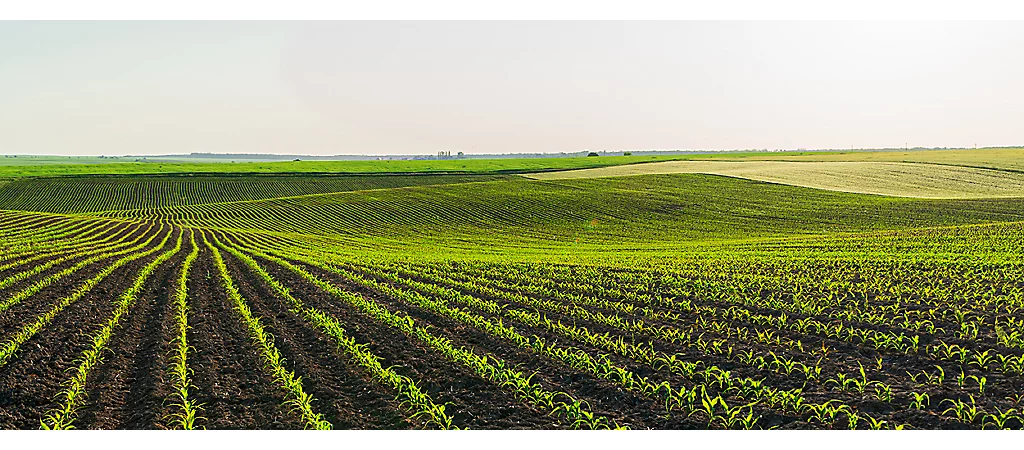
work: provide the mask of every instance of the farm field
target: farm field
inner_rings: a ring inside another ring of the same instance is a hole
[[[986,164],[908,164],[896,161],[848,164],[728,162],[763,175],[652,172],[641,165],[517,176],[484,164],[478,173],[381,175],[387,165],[367,166],[369,174],[197,173],[187,176],[119,174],[14,177],[0,183],[0,429],[608,429],[1024,429],[1024,195],[1013,171],[978,169]],[[809,172],[791,170],[791,164],[810,164],[826,182],[802,184]],[[514,171],[585,168],[557,161]]]
[[[1024,147],[1001,147],[996,148],[932,150],[886,151],[799,152],[782,152],[778,153],[737,155],[729,159],[742,160],[810,161],[863,161],[921,163],[951,165],[955,166],[984,168],[1013,171],[1024,171]]]
[[[156,158],[145,161],[123,158],[105,159],[78,157],[67,163],[59,157],[0,158],[0,179],[31,177],[98,175],[115,176],[135,175],[246,174],[299,174],[310,175],[339,174],[398,174],[447,173],[482,174],[520,173],[544,170],[558,170],[661,161],[695,157],[699,155],[656,155],[648,156],[565,157],[537,158],[464,159],[419,160],[334,160],[278,161],[274,162],[243,160],[215,160],[211,162],[191,161]],[[25,164],[26,160],[39,160],[38,164]]]
[[[605,177],[652,174],[697,173],[720,175],[776,183],[837,191],[920,198],[987,198],[1024,196],[1024,172],[1015,172],[936,164],[870,161],[671,161],[541,173],[524,175],[530,178],[544,180]]]
[[[0,159],[0,180],[13,178],[98,175],[115,176],[136,175],[188,175],[192,174],[225,175],[251,174],[282,175],[422,174],[428,173],[481,174],[506,174],[593,168],[668,161],[791,161],[896,162],[947,165],[1021,172],[1024,168],[1024,148],[984,148],[969,150],[963,149],[895,151],[811,151],[795,152],[733,151],[668,155],[528,158],[413,160],[350,160],[266,161],[210,159],[178,159],[167,157],[153,157],[137,162],[140,157],[106,157],[9,156]]]

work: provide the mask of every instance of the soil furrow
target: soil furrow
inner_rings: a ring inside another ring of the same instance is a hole
[[[82,298],[65,308],[51,323],[23,345],[12,361],[0,369],[0,428],[34,429],[40,427],[40,420],[47,409],[54,405],[54,398],[62,388],[62,383],[69,378],[69,370],[77,366],[76,361],[90,344],[90,336],[112,312],[116,298],[132,284],[139,270],[158,256],[159,251],[131,262],[117,270],[94,287]],[[67,278],[58,282],[62,287],[51,292],[41,292],[36,295],[42,297],[42,303],[51,305],[82,284],[80,279]],[[162,233],[146,248],[154,248],[162,239]]]
[[[287,362],[289,368],[302,378],[305,391],[317,399],[314,405],[336,429],[395,429],[408,428],[412,425],[406,420],[392,396],[382,392],[380,387],[360,372],[359,368],[348,364],[346,356],[337,352],[331,342],[319,335],[286,307],[252,272],[228,252],[223,252],[225,262],[242,295],[248,300],[253,311],[261,317],[263,324],[275,338],[275,343]]]
[[[114,334],[104,361],[90,378],[88,387],[89,403],[79,414],[79,427],[94,429],[144,429],[161,428],[164,422],[163,401],[169,393],[167,371],[170,341],[172,337],[171,295],[177,269],[189,251],[184,243],[181,251],[154,271],[125,321]]]
[[[382,364],[386,367],[393,365],[395,370],[413,379],[440,404],[452,402],[447,411],[453,418],[453,425],[475,429],[547,429],[560,427],[551,417],[524,405],[512,396],[465,368],[455,365],[434,351],[423,348],[419,343],[396,331],[377,323],[351,308],[332,296],[276,264],[258,257],[258,261],[277,279],[291,290],[293,294],[307,303],[332,315],[348,326],[347,330],[357,341],[368,344],[371,351],[383,358]]]
[[[282,394],[266,373],[259,355],[219,281],[211,253],[203,246],[190,274],[188,289],[191,309],[190,320],[192,331],[190,343],[196,350],[190,355],[189,366],[194,372],[194,395],[202,404],[201,416],[206,420],[199,420],[197,425],[212,429],[302,429],[302,423],[289,413]]]

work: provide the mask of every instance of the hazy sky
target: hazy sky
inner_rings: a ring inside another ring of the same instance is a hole
[[[859,147],[1024,145],[1024,23],[1015,22],[0,22],[0,153],[105,155],[203,152],[321,154],[433,153],[444,150],[484,153],[578,151],[584,149],[629,149],[840,148]]]

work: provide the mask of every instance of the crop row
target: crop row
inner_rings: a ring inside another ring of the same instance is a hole
[[[79,358],[80,363],[73,371],[74,375],[64,383],[66,388],[58,394],[60,405],[46,414],[41,425],[43,429],[73,429],[77,411],[84,405],[86,393],[86,383],[91,372],[100,363],[110,340],[124,318],[131,310],[150,275],[161,265],[180,251],[182,243],[183,232],[179,231],[175,246],[162,254],[142,268],[129,288],[120,295],[113,312],[105,324],[91,336],[91,345]],[[166,239],[157,248],[162,248]]]
[[[495,286],[500,286],[501,290],[486,291],[486,285],[496,283],[491,279],[469,274],[464,271],[450,272],[447,276],[456,278],[430,278],[438,276],[439,272],[431,272],[429,266],[410,266],[403,278],[389,278],[385,272],[365,265],[359,269],[382,279],[388,279],[390,283],[397,283],[422,289],[425,293],[432,290],[435,295],[444,294],[435,285],[420,283],[413,280],[427,277],[430,281],[455,287],[465,291],[481,292],[481,287],[489,294],[508,299],[513,302],[545,311],[557,312],[575,320],[582,320],[593,323],[600,323],[602,327],[611,327],[620,331],[621,336],[619,341],[605,341],[603,345],[605,349],[619,349],[620,356],[627,356],[633,359],[652,361],[656,359],[644,355],[650,355],[650,351],[634,345],[625,345],[621,338],[634,339],[640,336],[646,336],[673,341],[669,336],[686,336],[677,334],[681,330],[672,325],[646,325],[635,319],[624,320],[615,316],[589,313],[577,306],[567,310],[565,305],[584,300],[591,302],[588,306],[600,305],[617,311],[612,312],[644,316],[673,323],[676,317],[668,311],[699,313],[698,320],[695,325],[703,328],[712,335],[719,333],[727,339],[747,331],[762,331],[771,335],[770,328],[803,335],[815,336],[815,339],[835,340],[837,345],[861,346],[871,341],[856,339],[850,339],[845,335],[830,334],[821,329],[821,336],[816,336],[816,327],[830,326],[824,323],[816,325],[815,319],[809,317],[796,319],[787,319],[785,312],[779,315],[767,315],[755,310],[749,310],[745,313],[735,305],[719,306],[706,306],[687,300],[680,299],[683,303],[674,303],[675,299],[670,296],[662,296],[655,308],[648,304],[636,304],[608,299],[558,296],[554,290],[546,291],[562,303],[547,301],[532,300],[519,294],[508,297],[519,288],[524,288],[522,284],[512,285],[502,284],[500,277]],[[865,363],[859,366],[855,365],[854,373],[838,371],[834,369],[822,371],[820,366],[813,364],[813,360],[804,366],[782,356],[785,352],[774,353],[766,350],[770,355],[774,355],[775,359],[755,358],[752,353],[746,355],[732,354],[718,345],[726,343],[726,339],[695,339],[689,338],[685,340],[690,349],[719,357],[725,357],[735,362],[769,371],[790,374],[794,363],[799,367],[815,369],[810,372],[807,381],[815,382],[826,390],[838,393],[850,392],[856,395],[864,392],[865,388],[874,389],[880,402],[891,402],[898,397],[904,399],[899,405],[893,404],[893,408],[902,408],[921,403],[921,391],[902,394],[893,391],[894,386],[868,379],[864,371]],[[978,370],[1001,370],[1015,375],[1012,368],[1007,369],[1005,364],[991,365],[990,361],[1011,363],[1018,356],[1011,354],[1000,354],[978,350],[978,354],[970,353],[974,357],[981,358],[977,364],[970,363],[959,356],[952,356],[942,349],[959,348],[941,341],[934,341],[938,343],[917,347],[922,356],[934,358],[944,362],[962,364],[965,369]],[[935,401],[935,407],[941,408],[952,402],[958,404],[978,395],[985,397],[988,388],[992,387],[993,374],[986,376],[976,372],[976,375],[961,373],[960,377],[946,379],[947,383],[956,380],[958,389],[948,390]],[[298,252],[293,248],[290,252],[280,239],[238,234],[237,239],[244,240],[249,251],[257,248],[282,254],[314,264],[313,260],[326,261],[337,259],[322,252],[315,256],[316,250],[306,249]],[[982,411],[974,418],[980,420],[984,417],[985,425],[994,425],[998,415],[1008,410],[992,398],[984,402],[989,405],[987,411],[983,411],[981,404],[977,404],[978,411]],[[563,327],[573,338],[599,342],[603,340],[599,337],[587,337],[583,328],[565,328],[566,325],[548,320],[542,319],[533,323],[545,323],[550,332]],[[912,386],[908,380],[921,378],[917,375],[884,373],[886,377],[900,381],[901,385]],[[898,355],[914,349],[900,345],[892,348],[887,342],[883,347],[881,339],[876,347],[883,352],[895,351]],[[514,316],[525,314],[527,310],[516,311],[504,307],[492,308],[493,314]],[[360,280],[357,276],[348,280],[379,290],[388,290],[387,285],[369,283],[367,279]],[[954,414],[957,408],[947,409],[937,411],[959,421],[968,418],[961,414]],[[798,342],[789,340],[798,356],[801,351],[808,350],[813,351],[813,348],[804,349],[797,346]],[[706,314],[712,317],[719,317],[728,320],[718,325],[714,325],[718,319],[700,318]],[[323,267],[335,270],[341,270],[336,264],[324,262]],[[839,410],[845,409],[842,404],[834,401],[826,402]],[[974,395],[963,391],[971,384],[976,388]],[[765,340],[765,344],[780,345],[784,343],[778,340]],[[1013,391],[1015,384],[1005,386],[1002,392]],[[747,323],[738,327],[727,323],[736,321]],[[402,296],[401,291],[390,291],[389,295]],[[1002,421],[1000,427],[1017,422],[1011,421]],[[878,333],[872,329],[864,329],[863,332]],[[656,356],[662,360],[668,359],[668,355]],[[585,282],[571,281],[577,285],[586,285]],[[899,344],[900,334],[892,338]],[[851,328],[841,325],[838,329],[846,330]],[[863,376],[855,376],[858,368]],[[352,276],[348,271],[342,270],[338,274],[347,273]],[[826,353],[818,356],[820,362]],[[924,389],[926,384],[916,384]],[[455,281],[458,277],[466,281]],[[691,330],[692,335],[696,335],[696,331]],[[553,281],[550,277],[544,281]],[[769,329],[760,328],[766,325]],[[873,418],[866,421],[878,420]],[[850,410],[856,414],[855,409]],[[962,397],[958,392],[963,392]]]
[[[410,186],[496,179],[491,176],[403,175],[327,176],[265,176],[261,177],[201,176],[185,177],[145,177],[123,178],[118,177],[64,178],[46,178],[19,180],[0,186],[0,209],[68,213],[76,213],[119,210],[139,210],[198,204],[232,202],[348,191],[383,189]]]

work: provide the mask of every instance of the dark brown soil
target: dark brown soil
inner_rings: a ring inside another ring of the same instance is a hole
[[[718,320],[751,332],[767,330],[787,339],[799,339],[808,350],[824,344],[834,349],[822,363],[824,377],[807,383],[797,371],[790,376],[686,345],[639,333],[627,333],[604,324],[546,310],[547,318],[653,345],[656,351],[731,371],[732,377],[747,377],[781,389],[801,388],[807,401],[818,403],[836,399],[876,418],[924,429],[979,428],[981,420],[966,425],[943,413],[951,399],[967,400],[977,389],[958,388],[954,382],[962,367],[926,355],[874,349],[811,332],[803,333],[742,320]],[[303,423],[285,404],[285,394],[265,370],[260,353],[226,293],[211,255],[199,236],[200,254],[189,276],[192,396],[202,404],[200,427],[219,429],[302,429]],[[79,428],[110,429],[165,429],[172,408],[167,400],[171,383],[168,367],[174,331],[173,292],[180,264],[190,250],[187,239],[181,251],[152,273],[133,308],[113,335],[102,363],[90,374],[85,405],[74,424]],[[298,299],[339,319],[351,336],[381,358],[381,363],[414,380],[454,417],[454,425],[476,429],[547,429],[568,427],[554,416],[518,399],[509,391],[369,316],[270,260],[255,258]],[[222,250],[228,270],[249,306],[271,334],[289,369],[302,379],[305,391],[315,397],[314,408],[338,429],[403,429],[424,427],[387,387],[374,380],[297,313],[241,261]],[[478,354],[508,363],[549,391],[565,392],[587,403],[589,410],[635,429],[706,429],[705,421],[666,411],[661,401],[647,397],[428,310],[346,280],[342,275],[292,260],[320,278],[413,319],[432,333]],[[114,272],[22,346],[16,357],[0,368],[0,428],[38,428],[43,414],[58,403],[56,397],[97,329],[108,320],[118,296],[131,285],[141,268],[174,245],[176,229],[163,250],[132,262]],[[114,257],[69,275],[0,314],[0,344],[114,261]],[[978,406],[988,412],[1020,407],[1024,378],[964,364],[965,375],[987,376],[986,395],[978,397]],[[445,287],[514,309],[533,310],[532,304],[508,298],[500,292],[536,295],[513,285],[493,286],[497,293],[426,277],[414,270],[400,276]],[[733,349],[766,356],[769,351],[814,365],[817,355],[780,345],[730,338],[705,324],[694,329],[706,339],[724,338]],[[856,376],[859,363],[866,366],[870,379],[890,384],[898,397],[892,403],[879,401],[870,387],[864,392],[842,391],[823,382],[837,373]],[[610,355],[610,361],[652,381],[687,387],[697,382],[624,356]],[[820,428],[824,425],[807,423],[808,414],[781,413],[764,404],[756,406],[760,427]],[[520,334],[579,349],[593,356],[612,353],[539,327],[509,322]],[[0,291],[0,299],[80,260],[75,258]],[[935,372],[937,364],[945,370],[947,382],[940,386],[912,382],[908,373]],[[686,328],[698,322],[694,314],[678,312],[682,319],[669,321],[648,320],[647,324]],[[140,236],[147,225],[116,225],[100,236],[131,229],[125,240]],[[911,391],[930,395],[930,405],[921,411],[909,408]],[[412,291],[417,290],[376,276],[356,266],[351,270],[376,281]],[[978,343],[947,339],[973,349],[990,348],[991,335],[984,334]],[[0,279],[54,258],[50,257],[0,273]],[[901,328],[841,321],[862,328],[901,332]],[[22,225],[38,226],[51,218],[20,218]],[[706,300],[699,303],[720,310],[733,305]],[[726,390],[722,393],[732,405],[745,400]],[[778,315],[779,309],[749,307],[753,312]],[[873,369],[876,356],[884,357],[884,370]],[[595,307],[582,306],[591,312],[612,313]],[[470,310],[484,318],[493,318],[490,313]],[[845,415],[833,427],[845,428]],[[162,234],[151,242],[150,249],[161,241]],[[805,316],[786,312],[791,319]]]
[[[705,429],[705,424],[678,414],[668,414],[658,400],[627,391],[609,381],[575,369],[564,364],[522,349],[484,333],[416,306],[372,292],[385,302],[435,326],[447,337],[485,350],[521,367],[529,373],[536,373],[533,379],[549,390],[566,392],[590,405],[593,412],[604,415],[619,424],[635,429]],[[516,324],[515,328],[525,336],[537,335],[549,342],[561,342],[566,340],[542,330]],[[342,277],[307,265],[306,268],[351,290],[368,291],[364,287],[346,282]],[[585,350],[593,356],[600,352],[578,342],[572,342],[567,345]],[[397,287],[394,283],[360,271],[361,276]],[[486,318],[495,319],[488,314],[478,311],[473,312]],[[638,372],[646,377],[650,370]],[[619,364],[629,368],[633,364]],[[679,385],[678,380],[671,380],[675,385]]]
[[[46,327],[34,337],[22,345],[20,352],[5,366],[0,368],[0,427],[7,429],[37,429],[46,410],[56,405],[54,399],[61,389],[61,385],[69,376],[69,370],[77,366],[76,360],[90,344],[90,335],[103,324],[113,310],[115,299],[130,286],[140,269],[158,256],[159,252],[134,261],[115,271],[80,299],[66,308]],[[63,292],[69,292],[79,285],[81,280],[66,277],[51,291],[41,292],[35,296],[40,302],[52,304],[63,297]],[[156,246],[163,238],[159,235],[150,246]]]
[[[359,342],[368,344],[371,351],[382,358],[382,365],[389,367],[411,378],[433,397],[434,402],[440,404],[453,403],[446,411],[453,416],[453,425],[475,429],[540,429],[560,428],[553,418],[518,401],[513,396],[461,366],[457,366],[436,352],[425,349],[419,343],[388,327],[374,322],[332,296],[274,263],[260,259],[262,265],[297,297],[309,305],[323,310],[347,325],[347,331]]]
[[[200,253],[193,266],[188,285],[190,306],[191,344],[196,350],[190,354],[189,367],[194,371],[192,395],[204,405],[200,415],[205,418],[196,424],[211,429],[300,429],[304,426],[284,407],[285,398],[264,369],[261,357],[251,340],[238,313],[234,309],[222,285],[210,251],[200,243]]]
[[[749,366],[716,354],[704,353],[689,347],[659,340],[650,336],[637,336],[655,343],[655,348],[667,354],[681,354],[684,360],[704,362],[706,366],[717,366],[732,373],[734,377],[745,377],[764,380],[767,385],[783,389],[802,388],[808,401],[819,403],[835,399],[855,407],[858,411],[871,413],[874,417],[909,424],[917,428],[930,429],[963,429],[967,426],[949,418],[926,411],[908,410],[907,401],[892,403],[878,401],[870,387],[862,393],[835,390],[821,384],[824,379],[806,384],[802,375],[796,374],[790,376],[772,371]],[[824,374],[843,373],[851,376],[859,368],[854,361],[858,359],[867,367],[873,363],[874,351],[826,338],[829,345],[840,347],[840,351],[822,364]],[[894,369],[886,369],[898,376],[912,370],[934,369],[934,365],[915,355],[886,355],[885,363]],[[960,398],[953,390],[933,386],[924,389],[911,385],[899,376],[885,379],[898,392],[914,391],[928,393],[936,404],[946,398]],[[658,373],[652,368],[622,357],[612,357],[618,364],[657,381],[666,380],[671,382],[686,381],[665,373]],[[622,335],[622,331],[594,322],[577,320],[554,312],[545,312],[547,318],[586,327],[590,332]],[[767,410],[762,412],[765,416],[759,425],[789,428],[796,424],[802,428],[813,427],[791,416],[780,415]],[[769,351],[788,357],[797,356],[783,349],[767,347],[760,343],[729,339],[737,352],[751,350],[760,355],[767,355]],[[443,284],[447,287],[515,308],[530,308],[525,305]],[[522,327],[529,332],[553,341],[561,337],[542,329]],[[584,343],[572,343],[593,353],[599,350]],[[706,332],[705,339],[721,337],[712,332]],[[818,343],[804,335],[800,335],[804,342]],[[873,371],[873,381],[885,372]],[[783,330],[772,329],[778,334],[791,334]],[[598,308],[584,307],[592,312]],[[843,360],[836,360],[834,356],[841,356]],[[955,370],[950,366],[947,371]]]
[[[20,328],[24,322],[39,315],[49,309],[54,300],[68,295],[85,281],[93,277],[114,261],[125,255],[115,257],[105,258],[64,277],[31,296],[12,306],[7,310],[0,313],[0,334],[6,336]],[[57,265],[47,270],[23,280],[4,290],[4,295],[11,295],[18,292],[39,280],[72,266],[86,258],[76,258]],[[123,239],[129,241],[141,236],[146,231],[146,227],[138,227]],[[145,235],[137,242],[125,248],[129,248],[142,243],[149,239],[149,235]],[[160,235],[151,242],[150,246],[158,245],[164,235]],[[157,228],[153,228],[149,233],[154,233]]]
[[[174,330],[172,297],[180,265],[190,250],[186,231],[181,250],[176,255],[165,262],[151,274],[130,313],[122,319],[122,323],[113,336],[103,363],[96,368],[90,377],[87,389],[89,401],[87,406],[79,412],[78,427],[94,429],[145,429],[160,428],[164,423],[163,403],[170,391],[168,375],[170,344]]]
[[[326,338],[319,335],[287,308],[282,299],[275,298],[274,293],[241,262],[230,253],[222,251],[222,255],[242,295],[248,300],[253,312],[262,318],[262,323],[275,338],[274,343],[285,358],[288,368],[302,378],[304,391],[317,399],[314,403],[315,410],[323,415],[337,429],[398,429],[409,428],[414,425],[406,420],[393,396],[385,394],[381,389],[343,354]]]

